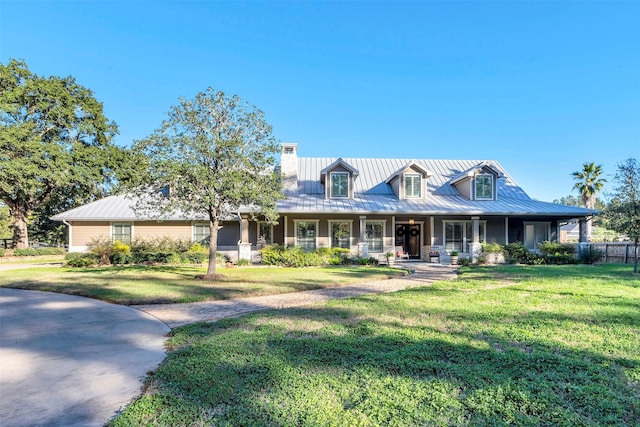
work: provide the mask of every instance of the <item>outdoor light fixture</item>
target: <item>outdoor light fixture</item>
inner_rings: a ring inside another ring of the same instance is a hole
[[[412,225],[414,224],[414,219],[412,218],[410,219],[409,220],[409,224]]]

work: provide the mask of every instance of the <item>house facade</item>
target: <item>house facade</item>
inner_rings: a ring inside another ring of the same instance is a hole
[[[285,198],[278,203],[279,221],[274,226],[265,221],[251,219],[250,213],[240,210],[239,215],[224,222],[219,234],[218,248],[234,259],[254,259],[260,247],[274,243],[302,247],[308,250],[324,247],[346,247],[353,256],[378,256],[388,252],[405,251],[411,260],[427,259],[430,252],[438,251],[443,261],[454,250],[462,257],[476,258],[483,242],[504,244],[520,242],[534,251],[538,242],[559,240],[559,228],[570,220],[578,220],[583,231],[586,218],[598,212],[576,207],[532,200],[496,161],[298,157],[298,144],[283,144],[280,165]],[[209,235],[208,222],[203,218],[186,218],[178,216],[143,218],[137,217],[133,209],[134,200],[125,194],[106,198],[57,215],[52,218],[68,225],[70,251],[84,251],[92,238],[105,236],[125,242],[159,236],[169,236],[199,242]],[[582,231],[580,241],[586,241]]]

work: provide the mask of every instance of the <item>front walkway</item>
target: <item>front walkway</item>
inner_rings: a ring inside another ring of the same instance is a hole
[[[423,263],[425,262],[404,262],[396,265],[403,268],[414,270],[414,274],[400,278],[352,285],[343,287],[247,298],[195,303],[171,304],[136,305],[132,306],[157,318],[172,328],[195,322],[215,321],[223,318],[232,317],[260,310],[295,307],[337,299],[363,295],[397,291],[410,287],[426,285],[436,281],[451,280],[456,278],[457,266]]]

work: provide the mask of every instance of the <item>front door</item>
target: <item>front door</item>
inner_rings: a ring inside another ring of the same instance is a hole
[[[396,224],[395,241],[395,246],[403,246],[404,252],[408,253],[410,259],[420,259],[421,255],[421,224]]]

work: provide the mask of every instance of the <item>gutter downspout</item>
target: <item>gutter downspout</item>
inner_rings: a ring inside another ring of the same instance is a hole
[[[72,245],[72,227],[70,223],[65,219],[62,219],[63,224],[65,224],[68,228],[68,234],[69,240],[68,247],[68,251],[69,253]]]

